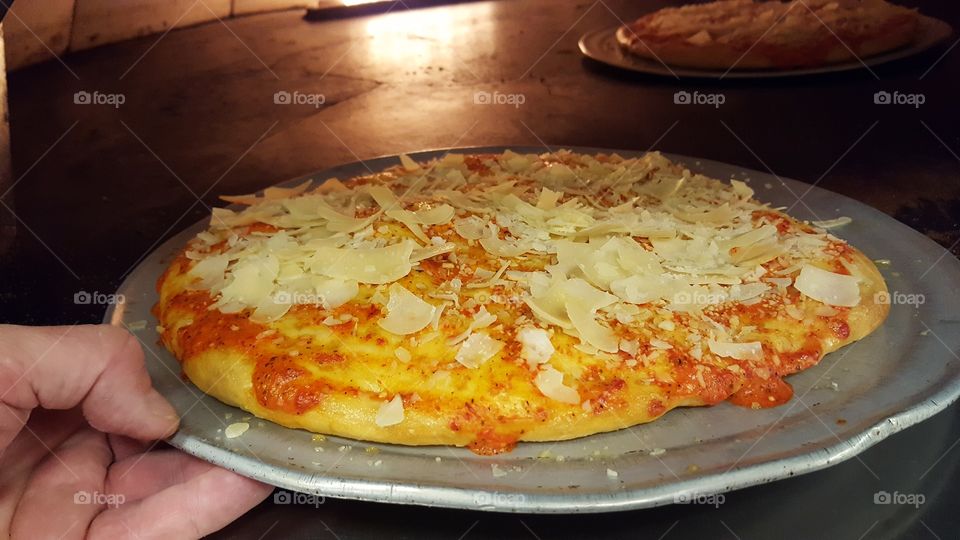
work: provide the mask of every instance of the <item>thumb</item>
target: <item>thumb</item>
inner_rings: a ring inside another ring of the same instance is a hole
[[[123,329],[106,325],[86,325],[51,327],[33,327],[0,325],[0,408],[5,408],[14,414],[0,414],[0,449],[6,447],[20,429],[28,412],[38,406],[48,409],[68,409],[80,405],[88,421],[95,429],[145,440],[161,438],[173,434],[178,424],[177,415],[169,403],[153,389],[145,368],[143,352],[134,336]]]

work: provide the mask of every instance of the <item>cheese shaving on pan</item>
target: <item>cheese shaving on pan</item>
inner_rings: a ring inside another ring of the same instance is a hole
[[[598,354],[618,354],[625,339],[616,329],[653,309],[701,319],[710,328],[705,314],[728,303],[758,304],[792,286],[807,299],[833,306],[856,306],[861,299],[856,277],[822,270],[813,263],[832,257],[827,250],[843,242],[813,225],[779,226],[783,215],[753,199],[753,190],[742,181],[723,182],[690,172],[653,151],[640,158],[584,155],[563,151],[536,156],[510,152],[478,158],[453,154],[422,164],[401,155],[400,165],[365,177],[270,189],[263,194],[226,198],[244,207],[214,210],[209,227],[191,242],[186,253],[194,288],[209,291],[214,300],[210,308],[233,314],[248,310],[255,322],[275,321],[302,303],[333,311],[351,302],[378,307],[380,328],[401,336],[450,327],[467,328],[447,342],[458,363],[475,369],[499,353],[508,339],[518,341],[521,358],[538,371],[541,385],[555,395],[571,396],[542,364],[554,353],[548,331],[528,326],[508,335],[484,304],[526,305],[534,323],[579,339],[578,348]],[[758,342],[736,343],[720,336],[703,351],[737,359],[751,359],[763,354]],[[441,282],[457,286],[424,285],[421,276],[442,274]],[[727,336],[728,328],[718,324],[702,335]],[[659,341],[655,350],[690,346]],[[430,304],[425,298],[444,299],[440,307]]]

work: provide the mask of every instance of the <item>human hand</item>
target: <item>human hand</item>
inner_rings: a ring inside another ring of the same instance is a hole
[[[170,436],[177,428],[179,420],[171,405],[151,387],[139,341],[123,329],[105,325],[58,327],[29,327],[0,325],[0,538],[195,538],[217,531],[263,500],[273,488],[170,449],[154,450],[148,442]]]

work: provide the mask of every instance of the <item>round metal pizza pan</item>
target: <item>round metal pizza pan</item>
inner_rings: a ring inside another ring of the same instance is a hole
[[[853,222],[832,231],[877,260],[890,289],[891,311],[888,320],[869,337],[826,356],[819,365],[789,378],[796,396],[784,406],[755,411],[723,403],[713,407],[673,410],[654,423],[558,443],[522,443],[511,453],[488,457],[451,447],[406,447],[319,436],[260,420],[204,394],[182,377],[177,361],[160,344],[150,310],[157,299],[154,283],[178,249],[207,223],[197,223],[168,240],[143,260],[118,288],[124,302],[112,307],[105,321],[130,328],[145,347],[148,369],[157,389],[168,398],[182,416],[181,428],[168,442],[190,454],[258,480],[299,492],[349,499],[519,513],[563,513],[619,511],[689,501],[820,469],[850,458],[887,437],[944,409],[960,395],[960,316],[960,262],[933,241],[879,211],[851,199],[807,184],[731,165],[674,155],[670,157],[697,171],[720,179],[747,179],[759,200],[787,208],[794,217],[818,221],[847,215]],[[397,157],[384,157],[335,167],[304,178],[350,177],[399,163]],[[247,421],[250,429],[235,439],[224,436],[227,425]],[[502,152],[505,147],[451,149],[455,152]],[[443,155],[447,149],[410,154],[421,160]],[[544,148],[512,147],[517,152],[540,153]],[[640,151],[618,151],[623,156],[641,155]],[[571,148],[586,153],[611,150]]]
[[[584,55],[596,61],[612,66],[636,72],[673,78],[730,79],[771,78],[823,74],[862,69],[909,57],[927,50],[943,42],[952,35],[954,29],[947,23],[935,18],[921,15],[917,40],[907,45],[889,52],[845,62],[809,68],[755,70],[757,69],[734,69],[726,70],[698,69],[674,66],[628,53],[618,44],[615,33],[619,27],[608,28],[592,31],[585,34],[579,39],[579,48]]]

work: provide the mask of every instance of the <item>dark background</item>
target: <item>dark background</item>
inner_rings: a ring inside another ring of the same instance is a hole
[[[617,24],[668,3],[616,1],[518,1],[478,2],[409,12],[400,5],[387,15],[322,22],[305,22],[302,11],[259,15],[180,30],[86,51],[9,74],[9,96],[14,186],[3,200],[17,213],[18,231],[13,250],[0,258],[0,321],[23,324],[68,324],[101,320],[105,306],[74,304],[78,291],[111,293],[144,255],[170,236],[206,216],[220,194],[244,193],[339,163],[400,152],[452,146],[497,145],[586,146],[660,150],[728,162],[809,182],[868,203],[929,236],[957,256],[960,237],[960,76],[960,51],[954,35],[944,46],[914,58],[866,70],[824,76],[770,80],[690,81],[625,73],[582,59],[575,42],[583,32]],[[328,500],[319,507],[265,504],[223,531],[223,537],[252,538],[467,538],[494,537],[767,538],[956,538],[960,526],[957,464],[960,412],[956,404],[934,418],[880,443],[857,459],[801,477],[727,494],[723,506],[683,505],[618,514],[583,516],[512,516]],[[905,2],[960,28],[960,5],[953,2]],[[674,105],[673,94],[679,90],[724,94],[722,107]],[[874,505],[873,494],[878,491],[925,494],[923,506]],[[919,107],[874,104],[874,92],[922,93],[926,102]],[[476,90],[524,95],[521,107],[473,104]],[[276,91],[324,94],[324,106],[274,104]],[[124,94],[122,106],[74,104],[77,91]]]

